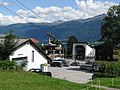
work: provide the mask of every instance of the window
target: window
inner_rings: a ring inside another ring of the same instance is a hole
[[[34,51],[32,51],[32,62],[34,62]]]
[[[24,54],[18,54],[18,56],[22,55]]]

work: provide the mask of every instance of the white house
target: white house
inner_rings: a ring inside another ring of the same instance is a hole
[[[46,63],[50,62],[50,58],[35,44],[31,39],[20,39],[18,42],[18,44],[15,48],[12,53],[12,55],[10,55],[10,60],[12,60],[16,62],[17,62],[18,65],[22,65],[26,63],[26,64],[23,69],[27,70],[35,68],[35,69],[39,69],[41,68],[41,64],[48,64]]]
[[[73,43],[73,51],[72,55],[73,59],[81,60],[85,60],[88,61],[93,60],[91,61],[95,60],[95,49],[91,47],[85,42],[80,42],[76,43]]]

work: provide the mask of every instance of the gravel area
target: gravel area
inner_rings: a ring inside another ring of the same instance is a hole
[[[89,82],[92,77],[93,73],[90,73],[86,71],[81,71],[79,68],[79,66],[71,66],[67,67],[49,67],[49,71],[52,72],[52,77],[66,80],[77,83],[85,83]]]

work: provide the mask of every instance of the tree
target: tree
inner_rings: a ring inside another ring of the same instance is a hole
[[[67,55],[71,57],[72,57],[72,53],[73,43],[74,43],[78,42],[77,38],[75,36],[71,36],[68,38],[67,45]]]
[[[102,37],[101,36],[101,41],[103,41],[109,45],[113,47],[116,45],[120,44],[120,5],[115,5],[110,8],[109,9],[107,13],[107,15],[103,20],[103,21],[101,29],[101,33]]]
[[[9,59],[9,55],[13,54],[12,53],[13,48],[15,47],[17,42],[16,37],[14,34],[13,35],[11,30],[10,33],[6,34],[4,38],[3,36],[3,42],[0,42],[0,60],[5,60]]]
[[[55,39],[50,42],[53,44],[59,45],[60,44],[59,40]]]

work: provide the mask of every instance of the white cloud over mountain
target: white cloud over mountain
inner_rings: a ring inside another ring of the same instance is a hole
[[[116,4],[116,3],[106,1],[104,2],[96,1],[90,0],[84,1],[86,0],[75,0],[81,11],[87,14],[89,15],[87,16],[91,16],[98,15],[104,13],[106,13],[108,11],[109,7],[110,7]]]
[[[33,13],[29,10],[23,10],[21,9],[16,11],[16,13],[22,17],[24,18],[20,18],[19,16],[12,16],[2,15],[4,14],[0,13],[0,24],[5,25],[16,23],[26,23],[27,21],[32,22],[53,22],[59,20],[67,21],[77,19],[83,19],[95,16],[100,14],[105,13],[107,12],[108,8],[116,4],[117,3],[112,2],[108,2],[108,1],[103,2],[91,0],[75,0],[76,4],[79,8],[78,10],[77,8],[77,10],[69,6],[65,7],[62,8],[53,6],[44,8],[38,6],[31,11],[33,11],[39,15],[41,17],[39,17]],[[4,4],[1,2],[0,4],[2,4],[6,6],[8,4]]]

